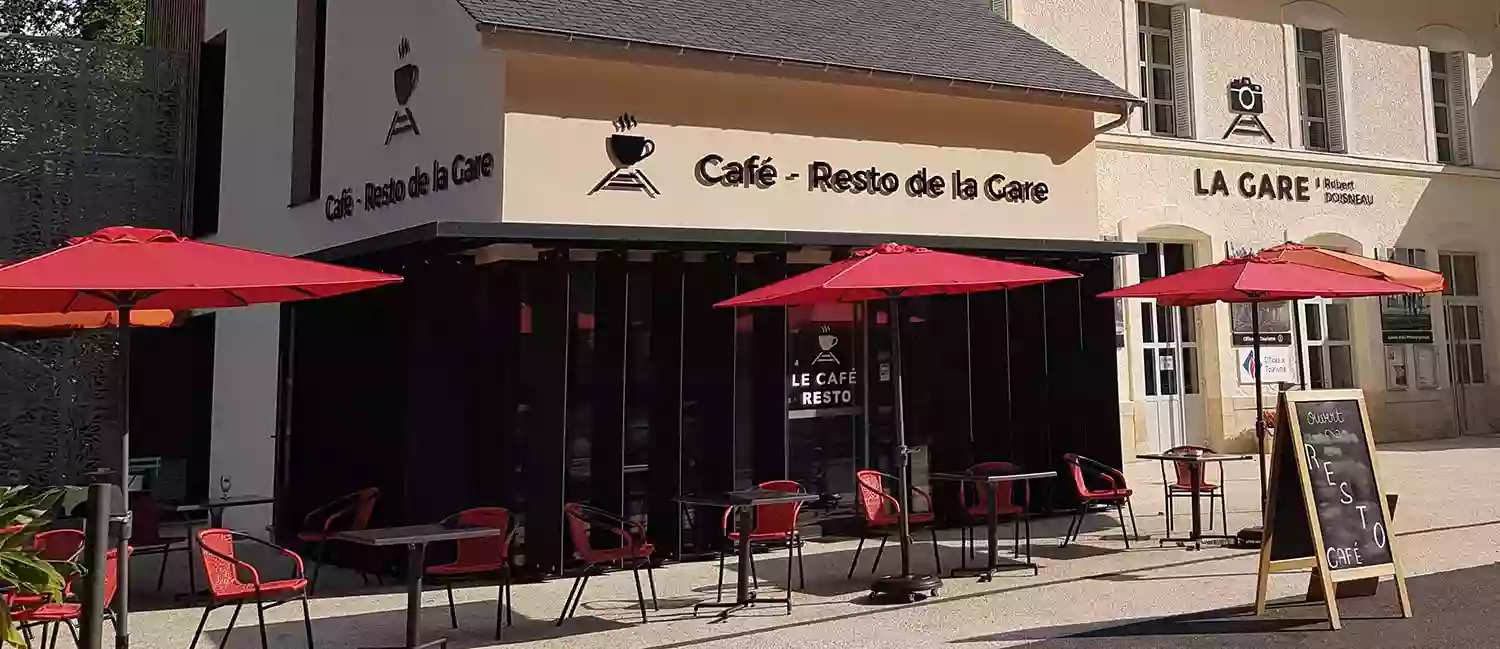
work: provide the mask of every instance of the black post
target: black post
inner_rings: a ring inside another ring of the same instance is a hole
[[[129,645],[128,614],[129,570],[129,542],[131,534],[131,512],[129,506],[130,415],[131,333],[131,306],[119,306],[118,311],[118,326],[121,363],[123,367],[121,383],[121,447],[120,492],[124,500],[118,509],[124,514],[118,519],[117,550],[117,585],[114,610],[114,624],[116,631],[116,649],[127,649]]]
[[[102,649],[102,624],[105,605],[104,596],[105,588],[104,579],[109,539],[110,484],[101,482],[89,485],[87,510],[88,516],[85,527],[85,546],[83,558],[87,574],[83,590],[84,600],[84,614],[80,620],[82,649]]]

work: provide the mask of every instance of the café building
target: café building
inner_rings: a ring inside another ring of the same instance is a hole
[[[275,511],[230,512],[234,524],[293,531],[309,508],[360,487],[383,489],[376,515],[386,522],[428,522],[469,506],[502,505],[521,516],[525,565],[547,573],[566,564],[562,503],[580,500],[648,522],[654,542],[676,557],[712,550],[720,537],[718,514],[680,509],[674,496],[790,477],[817,493],[843,494],[827,525],[852,512],[856,469],[893,469],[890,315],[886,303],[732,310],[712,308],[721,300],[889,240],[1072,270],[1082,278],[1014,291],[912,300],[903,308],[907,414],[917,479],[991,458],[1056,469],[1067,451],[1121,464],[1115,305],[1092,296],[1114,286],[1117,259],[1145,246],[1110,240],[1099,213],[1097,132],[1120,124],[1138,99],[974,0],[870,2],[881,10],[847,15],[834,3],[797,0],[763,4],[666,1],[621,7],[599,0],[269,0],[208,2],[206,34],[221,76],[222,134],[216,241],[397,272],[403,285],[338,299],[217,313],[211,477],[229,476],[237,492],[273,492]],[[1039,486],[1037,508],[1069,507],[1065,483]],[[957,507],[957,495],[937,490],[939,512]]]

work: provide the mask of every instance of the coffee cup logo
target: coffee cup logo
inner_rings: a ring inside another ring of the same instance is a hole
[[[629,167],[638,163],[651,155],[654,151],[654,142],[642,136],[617,133],[609,137],[608,146],[610,158],[617,168]]]
[[[839,344],[839,337],[831,333],[831,327],[824,325],[816,340],[820,351],[815,356],[812,362],[814,364],[825,363],[832,363],[836,365],[841,365],[841,361],[833,350]]]
[[[653,141],[643,136],[628,133],[639,124],[632,115],[623,114],[613,122],[617,132],[606,137],[606,154],[614,167],[587,195],[592,195],[601,190],[630,191],[642,192],[653,199],[660,193],[644,172],[633,167],[654,153],[655,145]]]
[[[406,63],[393,70],[393,88],[398,107],[393,117],[384,143],[388,146],[396,135],[409,132],[415,135],[420,135],[418,124],[408,103],[416,89],[419,81],[419,67],[412,63]],[[398,47],[398,58],[403,61],[411,52],[410,42],[403,36]]]

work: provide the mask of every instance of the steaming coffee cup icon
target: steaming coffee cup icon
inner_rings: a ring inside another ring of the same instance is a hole
[[[419,78],[419,70],[418,66],[408,63],[394,70],[394,87],[398,104],[405,106],[416,88]]]
[[[617,133],[609,136],[608,143],[608,151],[611,161],[619,168],[629,167],[638,163],[651,155],[654,151],[654,142],[643,136]]]
[[[818,336],[818,343],[820,348],[825,352],[830,351],[836,346],[839,340],[837,336],[829,334],[825,334]]]

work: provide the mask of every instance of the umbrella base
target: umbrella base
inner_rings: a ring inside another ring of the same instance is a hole
[[[1236,534],[1238,547],[1257,548],[1261,546],[1263,535],[1263,526],[1254,526],[1242,529]]]
[[[878,602],[903,603],[924,599],[929,596],[937,596],[942,586],[941,578],[931,575],[901,575],[882,577],[871,586],[871,599]]]

